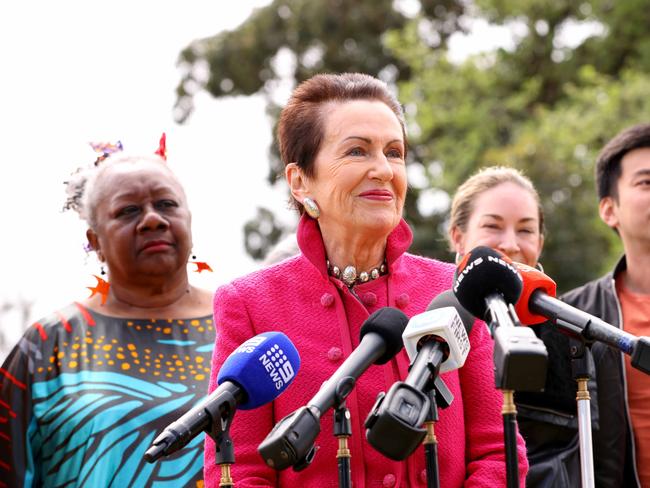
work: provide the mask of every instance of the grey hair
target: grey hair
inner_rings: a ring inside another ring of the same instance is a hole
[[[96,228],[95,214],[96,200],[94,197],[96,193],[95,189],[100,177],[108,168],[120,163],[129,163],[133,164],[144,161],[162,164],[168,168],[165,160],[161,157],[155,154],[139,155],[134,155],[121,153],[109,157],[97,165],[93,164],[89,166],[77,169],[64,183],[67,196],[63,206],[63,210],[73,210],[78,213],[79,217],[88,224],[89,228]]]

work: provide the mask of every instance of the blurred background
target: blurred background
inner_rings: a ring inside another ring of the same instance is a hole
[[[277,115],[295,84],[319,72],[362,71],[387,81],[406,108],[410,146],[408,169],[410,189],[405,216],[415,231],[414,252],[451,261],[444,235],[450,196],[459,183],[483,165],[501,164],[519,167],[533,180],[542,196],[547,222],[547,238],[542,263],[564,291],[606,272],[621,252],[616,236],[598,220],[592,165],[601,146],[622,128],[650,119],[650,11],[645,0],[240,0],[233,2],[76,1],[25,1],[0,4],[0,87],[2,235],[0,242],[0,361],[28,324],[74,299],[84,298],[100,265],[83,251],[85,228],[74,213],[61,213],[66,176],[95,159],[88,141],[121,140],[127,151],[153,152],[163,131],[167,133],[169,163],[185,183],[193,213],[194,253],[213,267],[214,273],[191,274],[195,284],[211,289],[255,268],[276,242],[295,228],[296,217],[287,207],[287,192],[272,135]]]

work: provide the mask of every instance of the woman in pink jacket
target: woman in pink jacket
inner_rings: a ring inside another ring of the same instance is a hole
[[[336,449],[331,412],[324,413],[317,443],[319,449],[312,464],[298,473],[290,469],[278,472],[266,466],[256,449],[279,420],[307,403],[359,343],[360,327],[370,314],[384,306],[398,307],[409,317],[424,311],[432,298],[451,287],[454,266],[406,253],[413,236],[402,215],[407,186],[405,164],[407,146],[402,108],[383,82],[364,74],[318,75],[297,86],[281,115],[278,127],[279,146],[293,200],[301,214],[297,236],[301,254],[219,287],[214,299],[215,318],[218,331],[209,390],[216,388],[216,376],[225,358],[246,339],[265,331],[281,331],[288,335],[299,351],[302,365],[293,385],[269,405],[236,414],[231,430],[237,459],[231,473],[236,486],[338,487]],[[484,324],[477,321],[470,333],[471,350],[463,368],[441,375],[454,396],[451,406],[441,411],[436,427],[441,487],[480,486],[506,486],[500,392],[495,389],[492,362],[492,341]],[[402,463],[385,458],[366,442],[363,424],[379,393],[408,375],[409,360],[404,350],[383,366],[373,365],[361,376],[346,402],[351,414],[352,434],[349,441],[353,487],[408,487],[427,486],[422,447]],[[209,438],[206,447],[205,477],[207,486],[219,486],[220,470],[215,463],[215,446]],[[523,439],[517,438],[521,485],[528,470]]]

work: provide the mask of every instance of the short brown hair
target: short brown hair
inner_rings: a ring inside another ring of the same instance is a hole
[[[539,229],[540,234],[544,234],[544,214],[538,193],[530,179],[520,171],[511,167],[493,166],[481,169],[470,177],[457,189],[452,200],[448,235],[453,252],[453,242],[451,242],[451,230],[456,227],[462,232],[466,232],[468,223],[474,210],[474,203],[480,194],[501,184],[509,182],[517,185],[530,192],[538,205]]]
[[[314,173],[314,162],[324,136],[323,105],[329,102],[342,102],[356,100],[375,100],[385,103],[395,114],[402,128],[405,147],[407,142],[403,110],[401,105],[383,81],[362,73],[344,73],[340,74],[319,74],[301,83],[294,91],[281,113],[277,130],[278,146],[284,166],[294,162],[301,168],[305,175],[311,177]],[[294,201],[302,212],[301,206]]]
[[[623,158],[628,152],[639,148],[650,147],[650,124],[639,124],[634,126],[627,128],[620,132],[604,146],[597,158],[596,163],[596,184],[599,200],[609,196],[618,197],[617,189],[616,185],[622,173],[621,162]]]

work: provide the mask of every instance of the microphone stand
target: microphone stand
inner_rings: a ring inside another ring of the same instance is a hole
[[[447,408],[453,399],[453,395],[449,390],[440,377],[436,376],[433,387],[426,392],[430,401],[430,405],[424,425],[426,433],[423,443],[425,455],[425,461],[427,480],[427,488],[440,488],[439,477],[438,450],[438,443],[434,431],[434,424],[438,421],[439,417],[438,408]]]
[[[594,368],[593,359],[590,348],[583,339],[578,346],[574,345],[570,347],[572,371],[573,376],[577,383],[577,404],[579,435],[579,443],[581,467],[582,488],[593,488],[595,485],[593,456],[592,433],[590,402],[590,394],[588,388],[588,382],[590,378],[590,373]]]
[[[514,401],[514,390],[502,389],[503,401],[502,412],[504,431],[504,438],[506,454],[506,464],[507,488],[514,488],[519,486],[518,464],[517,453],[517,441],[516,437],[517,429],[517,423],[516,419],[517,413],[516,407]]]
[[[438,421],[439,417],[437,409],[436,401],[434,392],[429,391],[428,396],[431,403],[424,426],[426,430],[426,434],[423,442],[425,454],[425,462],[427,481],[427,488],[439,488],[439,477],[438,454],[438,443],[434,431],[434,424]]]
[[[512,305],[507,305],[497,293],[486,296],[488,323],[495,342],[494,349],[495,382],[498,389],[502,390],[503,398],[502,412],[504,432],[504,442],[506,458],[506,472],[507,488],[519,488],[519,475],[517,449],[517,412],[514,400],[514,391],[542,391],[545,384],[547,353],[543,343],[530,328],[514,326],[519,321]]]
[[[219,487],[234,487],[234,482],[231,476],[230,467],[235,462],[233,441],[230,435],[230,430],[236,409],[235,398],[231,395],[227,395],[221,414],[215,417],[211,424],[210,431],[207,432],[215,442],[215,464],[220,465],[221,469],[221,475]]]
[[[348,439],[352,433],[351,428],[350,413],[343,400],[334,410],[334,435],[338,440],[338,448],[336,456],[337,457],[339,488],[351,488],[352,485],[350,461],[351,455],[348,445]]]

